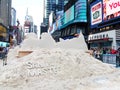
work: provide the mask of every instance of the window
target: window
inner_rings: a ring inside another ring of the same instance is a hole
[[[67,28],[67,33],[65,34],[70,35],[70,27]]]
[[[78,26],[77,29],[77,34],[80,34],[81,30]]]
[[[70,35],[72,35],[76,33],[76,31],[74,27],[72,25]]]

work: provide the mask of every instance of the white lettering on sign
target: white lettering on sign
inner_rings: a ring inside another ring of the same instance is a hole
[[[101,34],[99,35],[94,35],[89,37],[89,40],[95,40],[100,39],[109,38],[108,35],[109,34]]]

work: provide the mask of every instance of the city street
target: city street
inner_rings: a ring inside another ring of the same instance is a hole
[[[120,90],[120,0],[0,0],[0,90]]]

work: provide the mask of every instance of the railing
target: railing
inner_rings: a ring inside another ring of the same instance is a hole
[[[102,56],[102,60],[104,63],[115,64],[116,64],[116,54],[103,54]]]

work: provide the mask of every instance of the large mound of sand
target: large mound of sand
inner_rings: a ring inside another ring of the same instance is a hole
[[[63,40],[60,42],[56,43],[53,39],[51,35],[47,33],[43,33],[41,36],[42,38],[41,39],[37,39],[36,35],[33,33],[29,33],[31,34],[27,34],[26,38],[21,45],[22,45],[21,51],[23,48],[23,50],[28,49],[28,50],[31,49],[33,50],[41,48],[56,48],[57,46],[57,48],[72,49],[89,50],[87,48],[86,42],[85,44],[84,38],[82,34],[80,34],[78,38],[74,38],[69,40]]]
[[[84,51],[88,50],[87,45],[85,42],[84,38],[82,33],[80,33],[79,37],[71,39],[65,40],[61,40],[58,44],[57,42],[57,46],[62,48],[69,49],[73,49],[86,50]]]
[[[0,90],[119,90],[120,78],[119,74],[120,76],[119,70],[115,69],[115,68],[107,64],[100,62],[99,60],[95,59],[87,53],[85,53],[86,49],[81,49],[70,47],[70,49],[66,49],[58,46],[54,41],[50,41],[51,43],[47,48],[47,44],[44,48],[43,45],[40,46],[34,43],[39,43],[34,41],[33,40],[34,37],[30,39],[34,44],[37,48],[34,48],[30,43],[28,44],[29,38],[28,41],[24,41],[21,47],[22,48],[17,47],[9,52],[8,59],[8,65],[0,68]],[[30,54],[21,58],[16,58],[14,53],[20,50],[26,50],[26,48],[30,50],[31,48],[34,52]],[[45,45],[50,39],[47,35],[44,34],[46,38],[44,38],[41,40],[37,40],[35,41],[44,42]],[[66,41],[60,44],[68,45],[70,44],[64,44],[68,42]],[[70,46],[74,46],[71,40],[69,43],[71,42]],[[55,47],[52,46],[54,46],[52,43],[54,43]],[[32,46],[33,48],[30,47]]]

